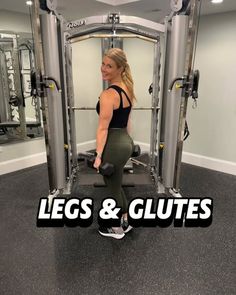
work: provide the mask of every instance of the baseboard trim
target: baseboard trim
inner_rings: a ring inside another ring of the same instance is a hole
[[[41,164],[46,163],[47,159],[46,158],[46,152],[41,152],[43,153],[38,153],[14,159],[5,161],[4,162],[0,162],[0,175],[1,175],[13,172],[27,168]],[[95,148],[96,140],[91,140],[93,141],[88,141],[83,143],[77,144],[77,151],[80,152],[84,152],[91,149]]]
[[[0,175],[1,175],[17,171],[23,169],[31,167],[37,165],[42,164],[46,162],[46,152],[41,152],[43,153],[39,153],[11,160],[5,161],[0,163]]]
[[[236,175],[236,163],[234,162],[227,161],[214,158],[208,157],[202,155],[185,152],[183,150],[182,158],[182,162],[185,163],[205,168],[217,171],[234,175]],[[150,148],[150,145],[145,143],[140,142],[136,142],[136,144],[139,144],[143,152],[149,152]]]
[[[82,152],[82,153],[92,149],[95,149],[96,147],[96,141],[94,140],[90,140],[92,141],[88,141],[83,143],[77,144],[77,152]]]
[[[230,174],[236,175],[236,163],[213,158],[187,152],[183,152],[182,158],[182,162],[193,165],[206,168],[213,170]],[[46,152],[41,152],[43,153],[39,153],[23,157],[11,160],[0,162],[0,175],[6,174],[37,165],[41,164],[46,163]],[[91,149],[95,149],[95,140],[91,140],[83,143],[77,144],[77,152],[84,152]],[[135,143],[140,145],[142,152],[149,152],[150,145],[145,143],[136,141]]]
[[[182,157],[182,162],[201,167],[206,168],[217,171],[234,175],[236,175],[236,163],[234,162],[227,161],[214,158],[208,157],[202,155],[194,154],[187,152],[183,152]]]

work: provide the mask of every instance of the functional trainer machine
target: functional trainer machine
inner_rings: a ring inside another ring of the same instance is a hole
[[[178,197],[181,160],[188,99],[191,95],[196,103],[199,72],[193,70],[197,31],[201,4],[201,0],[171,1],[171,13],[165,19],[163,24],[132,16],[125,16],[115,13],[99,16],[94,16],[70,22],[66,21],[56,10],[56,2],[49,0],[40,1],[34,0],[32,8],[32,14],[35,49],[35,65],[36,71],[34,75],[37,95],[41,97],[41,101],[48,165],[50,196],[52,197],[60,193],[70,193],[72,186],[78,175],[78,168],[75,129],[75,111],[81,109],[74,105],[74,100],[72,80],[72,67],[71,44],[90,38],[101,38],[111,46],[121,47],[123,38],[138,38],[154,43],[154,62],[152,92],[152,106],[148,109],[152,112],[150,143],[150,161],[146,166],[152,178],[158,192],[165,192],[170,191]],[[48,13],[39,15],[40,8]]]

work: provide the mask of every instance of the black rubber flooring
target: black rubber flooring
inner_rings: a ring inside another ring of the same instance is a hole
[[[53,294],[110,295],[117,294],[144,295],[207,295],[220,294],[231,295],[236,294],[236,223],[235,219],[236,197],[236,176],[229,175],[183,164],[181,180],[182,195],[188,197],[211,197],[214,201],[213,224],[207,228],[175,228],[171,226],[167,228],[136,228],[120,240],[102,237],[98,234],[96,220],[89,228],[36,228],[36,220],[39,198],[48,195],[47,169],[46,164],[1,176],[0,181],[0,295],[32,295]],[[75,186],[74,193],[79,197],[93,197],[97,205],[106,195],[106,188],[97,188],[85,185],[80,187]],[[124,188],[130,201],[134,197],[150,197],[155,195],[155,190],[152,185],[138,185],[134,187]]]

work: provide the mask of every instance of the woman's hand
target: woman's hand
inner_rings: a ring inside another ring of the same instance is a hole
[[[101,164],[101,158],[100,157],[96,157],[93,167],[98,170],[97,171],[99,174],[99,167]]]

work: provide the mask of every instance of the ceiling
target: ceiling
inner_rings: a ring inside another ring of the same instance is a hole
[[[65,19],[70,20],[75,20],[89,16],[96,15],[106,14],[110,12],[120,12],[121,14],[138,16],[143,18],[158,22],[162,21],[164,17],[170,13],[170,0],[66,0],[58,0],[58,5],[57,11],[63,15]],[[226,0],[222,3],[217,5],[213,5],[209,0],[202,0],[202,6],[201,13],[205,15],[206,14],[210,14],[221,13],[225,12],[236,11],[236,0]],[[0,10],[7,10],[11,11],[24,13],[28,13],[28,8],[25,4],[26,0],[0,0]]]

